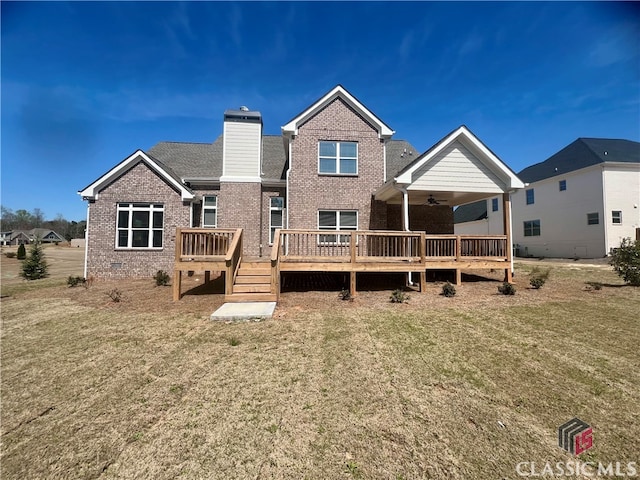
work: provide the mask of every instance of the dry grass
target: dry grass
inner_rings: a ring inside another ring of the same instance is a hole
[[[441,284],[430,284],[427,294],[412,293],[409,304],[389,304],[389,290],[361,292],[353,302],[339,301],[337,292],[284,293],[273,320],[260,323],[213,324],[207,317],[222,301],[222,295],[188,295],[174,305],[169,288],[155,287],[152,279],[113,283],[97,282],[88,289],[52,283],[9,286],[2,304],[2,478],[457,478],[461,479],[516,478],[515,463],[570,460],[570,456],[556,446],[556,427],[575,415],[594,426],[595,447],[580,459],[595,461],[637,461],[637,439],[640,435],[640,360],[638,355],[640,288],[624,287],[612,272],[600,266],[551,264],[551,277],[541,290],[526,289],[531,263],[517,266],[518,291],[514,297],[497,295],[498,275],[487,274],[489,280],[464,284],[453,299],[440,296]],[[124,300],[115,304],[106,294],[115,287],[122,291]],[[588,281],[604,283],[602,290],[588,290]]]

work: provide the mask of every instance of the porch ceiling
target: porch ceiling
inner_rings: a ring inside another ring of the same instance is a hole
[[[428,200],[431,198],[438,202],[437,204],[454,207],[455,206],[473,202],[484,199],[493,197],[497,195],[501,195],[501,193],[450,191],[436,191],[408,190],[409,205],[435,205]],[[389,204],[402,204],[402,192],[395,188],[384,189],[379,190],[375,195],[376,200],[382,200]]]

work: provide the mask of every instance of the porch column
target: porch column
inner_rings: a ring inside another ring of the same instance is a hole
[[[511,283],[512,281],[513,260],[512,255],[513,247],[512,242],[511,211],[510,194],[507,192],[503,192],[503,223],[504,233],[507,239],[507,257],[508,267],[505,271],[505,281]]]
[[[404,231],[410,231],[409,224],[409,206],[408,191],[404,188],[399,188],[402,193],[402,201],[403,219],[402,226]]]

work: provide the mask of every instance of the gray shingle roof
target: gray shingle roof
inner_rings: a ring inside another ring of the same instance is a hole
[[[593,138],[579,138],[572,143],[544,161],[530,166],[522,170],[518,175],[523,181],[529,183],[564,174],[590,166],[607,162],[619,162],[640,163],[640,143],[628,140]]]
[[[388,140],[386,147],[386,154],[387,158],[386,165],[386,175],[388,179],[392,178],[409,164],[419,157],[420,155],[410,143],[404,140]]]
[[[219,178],[222,174],[223,144],[223,136],[221,135],[212,143],[161,142],[150,149],[147,153],[168,169],[168,173],[174,172],[179,178]],[[281,136],[271,135],[264,135],[263,140],[263,177],[270,179],[284,179],[285,169],[285,154],[283,141]]]
[[[454,211],[454,224],[474,221],[487,218],[487,200],[482,200],[475,202],[459,206]]]

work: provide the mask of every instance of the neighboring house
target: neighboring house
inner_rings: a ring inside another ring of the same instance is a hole
[[[319,249],[331,245],[338,248],[348,244],[349,232],[371,230],[416,231],[431,234],[454,234],[452,206],[500,194],[502,206],[508,209],[508,193],[524,186],[515,174],[464,126],[457,128],[421,156],[407,141],[391,139],[395,132],[339,84],[282,127],[282,135],[263,135],[261,113],[244,108],[224,112],[223,133],[212,143],[161,142],[146,152],[138,150],[78,193],[88,202],[86,274],[98,277],[151,276],[160,269],[171,271],[178,257],[175,253],[178,229],[220,230],[242,228],[242,250],[246,257],[269,259],[277,230],[328,231],[314,240],[312,248]],[[373,236],[366,243],[356,245],[373,255]],[[286,250],[294,251],[294,241],[287,240]]]
[[[633,239],[640,238],[640,143],[627,140],[591,138],[580,138],[543,162],[531,166],[521,171],[518,176],[527,183],[526,188],[512,195],[513,223],[513,236],[518,256],[574,258],[593,258],[604,257],[626,237]],[[499,203],[495,198],[459,207],[456,211],[455,233],[495,234],[499,232]]]
[[[8,232],[2,232],[0,240],[3,245],[12,245],[29,244],[33,242],[38,238],[44,243],[66,242],[65,238],[54,231],[49,229],[39,228],[35,228],[30,230],[19,230]]]

